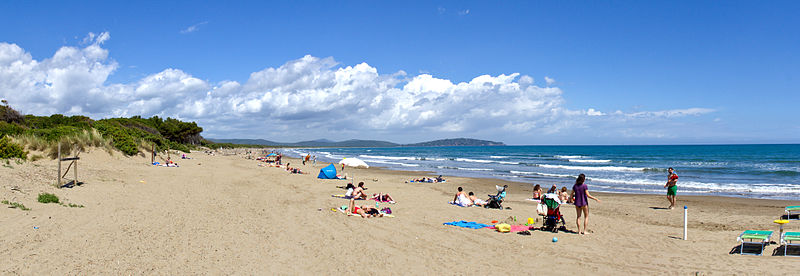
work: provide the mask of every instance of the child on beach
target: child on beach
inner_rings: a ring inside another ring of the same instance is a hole
[[[588,197],[600,203],[600,200],[594,197],[589,194],[587,185],[585,183],[585,174],[580,174],[577,179],[572,189],[572,193],[571,197],[573,198],[577,213],[576,223],[580,234],[585,234],[588,224],[588,217],[589,213],[588,204]],[[583,230],[581,230],[581,226],[580,222],[581,216],[582,214],[584,217]]]
[[[536,200],[540,200],[543,192],[541,186],[538,184],[537,184],[534,186],[532,199]]]
[[[562,187],[559,194],[559,198],[563,204],[573,203],[571,199],[569,193],[568,195],[567,189],[566,187]]]
[[[468,194],[468,198],[472,201],[474,205],[477,205],[483,207],[487,204],[488,204],[488,202],[476,197],[473,192],[470,191]]]
[[[670,203],[669,207],[667,208],[672,209],[674,209],[676,199],[678,175],[673,171],[675,170],[671,167],[669,168],[668,169],[668,178],[666,183],[663,187],[667,188],[667,198]]]

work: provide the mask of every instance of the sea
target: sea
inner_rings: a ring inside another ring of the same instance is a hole
[[[543,185],[548,188],[554,184],[571,188],[576,177],[582,173],[586,175],[590,190],[617,193],[664,194],[668,168],[673,167],[679,176],[679,194],[726,196],[754,198],[800,200],[800,144],[771,144],[767,145],[669,145],[615,146],[487,146],[465,147],[403,147],[381,148],[324,148],[284,149],[284,153],[297,158],[308,153],[317,157],[318,163],[336,163],[342,159],[356,157],[375,167],[411,171],[428,171],[447,176],[457,176],[499,179]]]

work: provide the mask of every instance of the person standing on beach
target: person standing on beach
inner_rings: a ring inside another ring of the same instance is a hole
[[[315,166],[316,164],[316,162],[317,158],[315,154],[313,157],[313,161],[312,166]]]
[[[676,199],[678,175],[677,175],[672,167],[668,168],[668,178],[666,183],[664,187],[667,188],[667,198],[670,203],[669,207],[667,208],[672,209],[674,209]]]
[[[585,174],[580,174],[576,180],[575,184],[572,188],[572,192],[571,196],[573,199],[577,213],[577,217],[576,222],[579,234],[583,234],[587,231],[589,210],[588,207],[588,197],[600,203],[600,200],[594,197],[589,194],[587,185],[585,183]],[[583,223],[583,230],[581,230],[581,226],[580,222],[582,214],[584,216]]]

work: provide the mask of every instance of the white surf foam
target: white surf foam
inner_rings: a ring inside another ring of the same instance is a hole
[[[490,163],[494,161],[486,160],[477,159],[461,158],[456,158],[453,160],[463,162],[483,163]]]
[[[587,171],[608,171],[629,172],[644,171],[645,168],[621,167],[615,166],[574,166],[560,165],[538,164],[539,167],[547,168],[568,170]]]
[[[568,159],[569,162],[582,163],[607,163],[612,161],[610,160],[604,160],[586,159]]]

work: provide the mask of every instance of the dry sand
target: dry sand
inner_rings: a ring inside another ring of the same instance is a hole
[[[30,211],[0,207],[0,274],[363,274],[457,274],[480,275],[499,273],[556,274],[796,274],[800,269],[800,259],[771,255],[778,245],[768,245],[764,256],[743,256],[731,253],[737,244],[736,236],[745,229],[776,230],[773,239],[777,240],[777,226],[771,222],[782,214],[786,205],[800,205],[800,201],[783,201],[678,195],[679,204],[690,206],[689,241],[682,240],[682,210],[662,210],[667,202],[662,195],[596,194],[603,202],[590,201],[590,235],[533,231],[531,236],[441,225],[457,219],[484,223],[516,216],[521,222],[535,215],[535,203],[526,200],[532,189],[529,184],[511,183],[505,205],[512,210],[462,208],[447,204],[459,185],[482,196],[493,192],[498,180],[449,177],[447,183],[404,183],[410,178],[422,176],[417,172],[402,172],[377,169],[347,169],[343,172],[365,182],[370,192],[390,193],[399,203],[390,206],[396,218],[352,218],[331,209],[349,202],[329,196],[345,192],[335,187],[348,181],[316,179],[317,172],[324,164],[299,166],[310,174],[292,175],[279,168],[259,167],[258,162],[238,156],[209,156],[195,151],[192,160],[178,160],[179,168],[148,166],[149,158],[114,156],[98,150],[82,154],[78,173],[83,186],[58,189],[54,187],[56,161],[42,160],[0,167],[0,199],[24,204]],[[36,202],[37,193],[52,192],[66,202],[84,205],[83,209]],[[575,212],[572,206],[561,207],[569,229],[575,229]],[[800,222],[792,221],[785,230],[800,231]],[[372,206],[375,201],[359,201]]]

